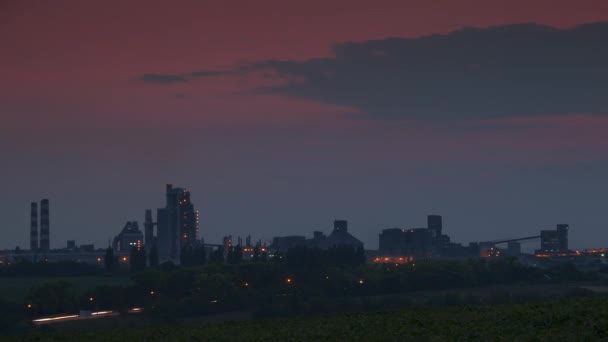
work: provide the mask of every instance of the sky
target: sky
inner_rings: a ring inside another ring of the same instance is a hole
[[[393,227],[425,227],[427,214],[442,214],[445,232],[456,242],[484,241],[529,236],[560,223],[569,223],[571,248],[608,247],[608,148],[608,44],[608,2],[601,0],[440,0],[180,1],[0,1],[0,177],[4,182],[0,196],[0,248],[28,247],[30,202],[49,197],[51,204],[51,248],[64,247],[68,238],[104,248],[129,220],[143,221],[145,209],[163,207],[165,183],[187,188],[201,216],[201,237],[213,244],[229,233],[269,241],[276,235],[312,235],[313,230],[331,231],[333,219],[349,219],[349,230],[370,248],[377,248],[380,230]],[[536,249],[538,241],[523,246]]]

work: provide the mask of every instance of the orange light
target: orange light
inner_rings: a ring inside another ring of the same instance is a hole
[[[94,301],[94,299],[95,298],[91,297],[89,299],[90,302]]]
[[[128,261],[127,260],[127,257],[123,257],[122,260],[124,262]]]
[[[150,293],[150,295],[154,295],[155,293],[155,291],[151,290]]]
[[[101,262],[102,261],[101,257],[98,257],[97,260],[97,262]]]
[[[292,283],[292,279],[291,278],[287,278],[286,281],[288,283]]]
[[[32,304],[27,304],[27,308],[32,308]]]

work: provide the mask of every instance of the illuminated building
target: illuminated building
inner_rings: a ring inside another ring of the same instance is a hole
[[[396,228],[384,229],[379,237],[379,253],[383,255],[392,256],[398,255],[405,256],[410,256],[418,258],[423,257],[428,257],[432,255],[431,232],[425,228],[404,229]]]
[[[563,254],[569,252],[568,247],[568,236],[569,224],[558,224],[555,230],[541,230],[540,234],[541,240],[541,248],[537,252],[537,254]]]
[[[136,221],[128,221],[125,225],[121,231],[114,239],[113,244],[113,248],[116,253],[126,253],[130,252],[133,247],[139,250],[143,247],[143,235]]]
[[[157,244],[160,260],[171,260],[175,262],[179,262],[180,251],[182,247],[196,245],[199,241],[199,216],[192,203],[191,204],[190,192],[180,188],[175,188],[170,184],[166,184],[166,206],[157,210],[157,227],[158,233]]]

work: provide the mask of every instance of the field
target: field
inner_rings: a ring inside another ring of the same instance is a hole
[[[396,340],[435,341],[460,340],[505,341],[553,340],[564,341],[591,341],[608,339],[608,299],[604,297],[570,299],[540,303],[467,307],[435,308],[409,308],[397,311],[343,314],[329,314],[276,319],[215,323],[187,323],[141,328],[109,330],[101,332],[43,333],[19,337],[18,340],[33,341],[197,341],[203,340],[220,341],[248,340],[299,341],[339,340],[348,341],[392,341]]]
[[[127,285],[131,283],[131,280],[127,277],[111,277],[93,276],[91,277],[86,276],[82,277],[55,277],[51,278],[47,277],[10,277],[0,278],[0,300],[22,303],[25,299],[30,288],[35,285],[48,281],[64,280],[70,282],[74,287],[77,292],[82,292],[94,288],[99,285]]]

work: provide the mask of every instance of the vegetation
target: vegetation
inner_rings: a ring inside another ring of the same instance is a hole
[[[164,341],[189,341],[210,340],[214,341],[275,340],[315,341],[324,340],[354,340],[373,341],[416,340],[446,341],[451,340],[507,341],[535,341],[539,340],[574,341],[608,340],[608,301],[604,298],[587,298],[538,303],[468,307],[438,308],[411,308],[395,311],[330,314],[266,320],[254,320],[238,322],[173,324],[131,329],[98,332],[39,334],[18,337],[20,341],[54,340],[59,341],[123,341],[127,340]]]
[[[599,273],[583,273],[571,264],[563,264],[544,269],[525,266],[512,258],[453,260],[423,260],[407,264],[365,264],[364,251],[348,247],[338,247],[325,250],[297,247],[270,260],[261,252],[254,261],[243,261],[241,249],[235,248],[227,251],[224,263],[224,255],[216,251],[208,257],[200,253],[203,249],[183,249],[179,267],[168,261],[155,267],[145,268],[146,254],[134,250],[130,256],[131,282],[107,283],[100,278],[86,288],[60,279],[50,279],[28,287],[18,310],[8,307],[7,315],[20,316],[23,322],[28,318],[57,314],[75,313],[82,309],[119,311],[125,313],[132,307],[141,307],[146,318],[157,322],[177,321],[183,318],[227,312],[249,310],[256,318],[319,313],[364,311],[415,306],[485,305],[495,303],[516,303],[539,299],[545,300],[549,297],[532,298],[527,294],[515,294],[510,290],[480,296],[445,294],[419,300],[416,296],[421,291],[508,286],[515,289],[522,284],[556,284],[597,279]],[[105,269],[98,267],[100,274],[115,275],[122,272],[112,251],[108,248]],[[47,262],[34,267],[57,267]],[[577,292],[572,295],[581,296],[588,293]],[[114,276],[106,279],[127,279]]]

